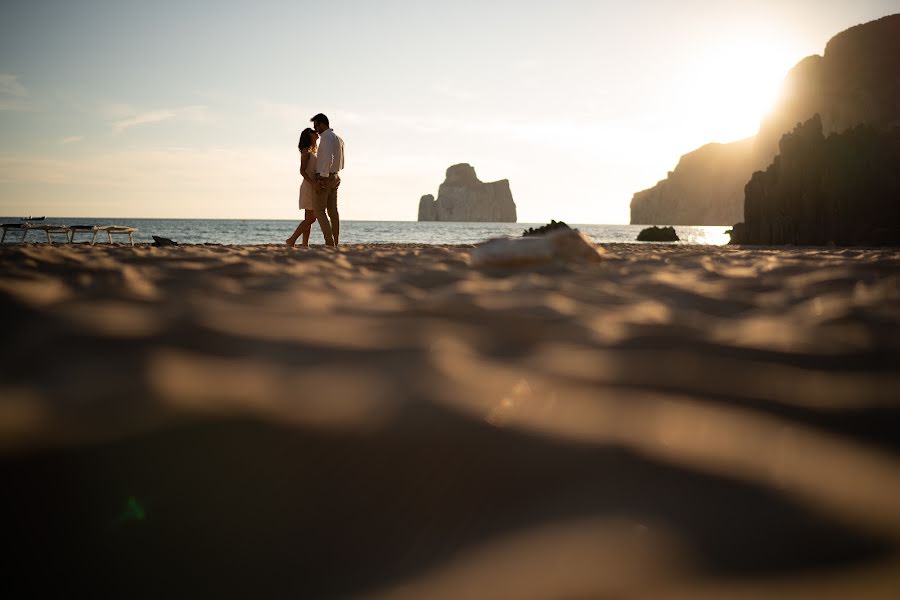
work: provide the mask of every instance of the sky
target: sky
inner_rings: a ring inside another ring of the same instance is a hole
[[[324,112],[347,146],[339,203],[344,220],[416,220],[419,197],[436,193],[449,165],[471,163],[482,181],[509,179],[521,222],[628,223],[631,195],[662,180],[683,154],[709,142],[731,142],[754,134],[788,70],[805,56],[822,53],[829,38],[846,28],[900,11],[900,0],[683,1],[527,0],[376,0],[235,2],[230,0],[66,1],[32,0],[0,4],[0,216],[298,219],[299,134],[315,113]]]

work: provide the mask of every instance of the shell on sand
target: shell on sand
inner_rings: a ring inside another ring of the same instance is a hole
[[[480,245],[472,252],[472,265],[477,266],[491,266],[510,267],[527,266],[557,261],[564,262],[590,262],[599,261],[604,251],[587,238],[584,234],[576,230],[567,229],[552,232],[542,236],[515,238],[495,238]]]

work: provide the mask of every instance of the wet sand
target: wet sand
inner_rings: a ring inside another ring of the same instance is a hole
[[[280,246],[0,246],[0,296],[4,338],[0,368],[0,439],[7,547],[18,549],[9,572],[37,592],[57,585],[112,596],[548,598],[894,598],[900,575],[900,250],[712,247],[607,245],[600,262],[505,269],[472,267],[472,247],[374,245],[290,250]]]

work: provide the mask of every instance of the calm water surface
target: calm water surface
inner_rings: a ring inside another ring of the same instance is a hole
[[[152,242],[151,235],[167,237],[180,243],[259,244],[282,243],[292,232],[298,221],[278,220],[163,219],[55,218],[47,217],[45,223],[71,225],[79,224],[124,225],[137,228],[135,242]],[[470,244],[501,236],[519,236],[525,228],[538,226],[542,223],[475,223],[360,221],[342,221],[341,238],[343,243]],[[636,236],[645,226],[631,225],[609,225],[571,224],[599,243],[635,242]],[[699,244],[722,245],[729,241],[725,226],[676,226],[682,244]],[[31,231],[28,235],[28,242],[45,242],[46,236],[41,232]],[[323,244],[319,227],[315,224],[311,244]],[[14,223],[20,220],[14,217],[0,217],[3,223]],[[19,234],[7,234],[7,241],[19,239]],[[105,242],[107,238],[98,236],[98,241]],[[75,241],[86,240],[87,236],[81,236]],[[114,236],[115,241],[125,240]]]

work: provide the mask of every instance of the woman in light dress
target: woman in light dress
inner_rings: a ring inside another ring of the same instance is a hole
[[[298,145],[301,157],[301,163],[300,170],[303,180],[301,184],[299,196],[299,208],[305,211],[305,218],[297,227],[293,234],[285,242],[288,247],[294,247],[298,238],[302,235],[302,247],[308,247],[311,227],[316,221],[314,206],[316,163],[316,146],[319,136],[313,129],[307,128],[302,131]]]

